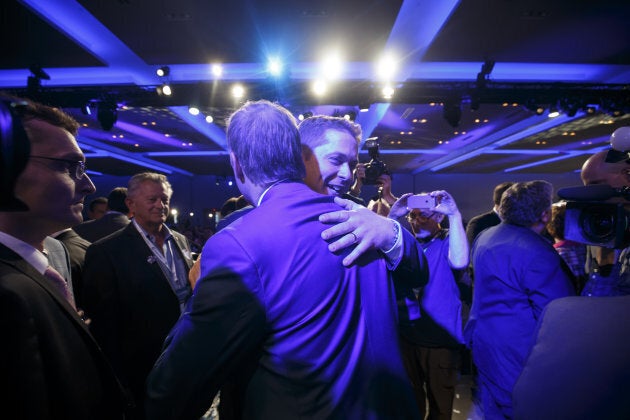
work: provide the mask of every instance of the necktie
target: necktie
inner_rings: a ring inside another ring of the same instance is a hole
[[[48,266],[44,273],[45,276],[52,281],[52,282],[71,305],[72,307],[76,309],[74,300],[74,296],[69,291],[67,283],[63,276],[56,270],[52,266]]]

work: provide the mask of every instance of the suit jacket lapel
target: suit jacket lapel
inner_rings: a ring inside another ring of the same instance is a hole
[[[12,267],[16,270],[21,272],[46,291],[53,299],[58,304],[80,325],[82,329],[89,333],[89,331],[83,320],[78,315],[74,308],[70,304],[59,292],[51,282],[51,281],[24,260],[18,255],[4,245],[0,244],[0,262]]]

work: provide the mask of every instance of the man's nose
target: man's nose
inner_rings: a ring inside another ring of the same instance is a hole
[[[348,163],[344,163],[341,167],[338,174],[340,178],[347,179],[349,179],[353,177],[353,172]]]

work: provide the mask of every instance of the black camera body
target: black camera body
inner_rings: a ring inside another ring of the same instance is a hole
[[[565,238],[576,242],[608,248],[621,249],[627,247],[630,243],[630,237],[629,226],[630,216],[624,207],[624,203],[613,203],[593,201],[582,202],[578,201],[568,201],[566,205],[565,222]]]
[[[566,239],[581,243],[608,248],[621,249],[630,246],[630,213],[626,208],[630,203],[630,187],[614,188],[604,184],[598,184],[579,187],[572,187],[564,188],[558,191],[558,196],[566,200],[566,205],[564,235]]]
[[[365,165],[365,179],[363,180],[363,184],[368,185],[374,185],[377,183],[377,179],[383,174],[388,173],[387,167],[384,162],[380,160],[379,147],[378,142],[374,139],[366,139],[365,146],[367,149],[370,157],[370,161]]]

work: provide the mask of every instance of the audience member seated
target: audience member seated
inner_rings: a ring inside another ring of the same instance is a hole
[[[73,228],[81,237],[90,242],[95,242],[125,227],[129,224],[129,219],[127,216],[129,210],[125,202],[127,195],[127,188],[123,187],[117,187],[112,190],[108,196],[107,201],[107,212],[103,217],[97,220],[92,220],[79,224]]]

